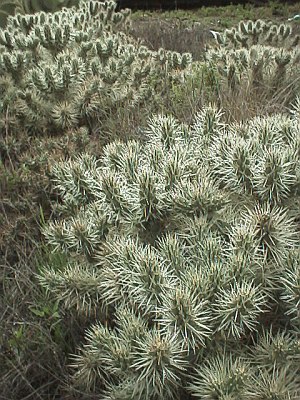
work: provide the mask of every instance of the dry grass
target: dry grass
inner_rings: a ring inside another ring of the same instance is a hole
[[[153,17],[149,19],[145,18],[135,20],[133,24],[131,33],[137,38],[142,38],[146,45],[153,50],[157,50],[160,48],[181,52],[185,52],[189,51],[193,56],[193,60],[200,60],[206,44],[210,37],[209,29],[204,29],[201,25],[196,23],[192,24],[187,24],[180,19],[164,20],[159,17]]]

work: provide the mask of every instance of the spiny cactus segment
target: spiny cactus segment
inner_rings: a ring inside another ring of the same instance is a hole
[[[254,118],[241,124],[225,125],[220,111],[211,105],[198,113],[190,126],[180,123],[171,116],[154,115],[145,130],[147,143],[116,141],[106,146],[101,160],[85,155],[54,165],[51,172],[54,183],[63,200],[57,207],[63,217],[45,227],[44,233],[50,245],[56,250],[69,254],[70,262],[58,270],[47,264],[39,276],[40,283],[67,308],[75,308],[80,313],[96,313],[100,319],[87,331],[85,343],[73,358],[74,378],[78,384],[97,392],[106,399],[185,399],[189,394],[198,399],[272,399],[274,392],[279,399],[299,399],[299,307],[300,303],[299,282],[300,273],[299,224],[300,163],[299,142],[299,102],[290,116],[280,115]]]

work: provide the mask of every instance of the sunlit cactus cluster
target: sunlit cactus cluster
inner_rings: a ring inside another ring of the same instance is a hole
[[[222,33],[215,32],[214,35],[218,44],[224,47],[231,48],[249,48],[254,45],[262,45],[276,47],[283,47],[287,48],[291,47],[295,47],[299,44],[300,36],[298,35],[292,35],[292,29],[291,25],[283,23],[279,25],[272,22],[268,22],[259,19],[255,21],[250,20],[246,21],[240,21],[237,27],[227,29]]]
[[[0,27],[3,28],[6,24],[8,16],[14,15],[16,13],[29,14],[33,14],[41,11],[48,12],[54,12],[64,7],[68,7],[77,6],[79,1],[77,0],[1,0],[0,9]]]
[[[78,8],[66,8],[54,13],[39,12],[33,15],[17,15],[8,18],[6,30],[0,30],[0,130],[14,134],[21,132],[39,134],[45,133],[60,134],[69,129],[84,126],[91,129],[105,118],[109,112],[122,104],[130,107],[146,99],[157,89],[161,89],[161,79],[167,79],[174,69],[177,73],[191,62],[190,54],[179,54],[161,49],[157,52],[151,51],[146,47],[141,45],[126,33],[130,15],[130,10],[115,11],[117,4],[111,1],[102,3],[96,0],[81,0]]]
[[[208,399],[283,400],[299,398],[299,371],[300,255],[299,240],[300,200],[299,100],[291,114],[256,118],[237,124],[224,124],[222,112],[211,105],[197,113],[191,125],[182,124],[171,116],[156,115],[152,117],[144,131],[146,142],[130,141],[126,143],[115,141],[105,147],[101,159],[84,155],[53,165],[50,172],[60,200],[56,207],[57,220],[44,227],[44,235],[54,251],[66,254],[69,260],[63,267],[45,265],[39,273],[40,284],[66,308],[88,316],[96,315],[98,321],[87,331],[85,341],[72,360],[75,384],[100,394],[104,400],[131,399]]]
[[[237,90],[244,86],[251,90],[259,88],[260,91],[268,92],[273,95],[285,86],[289,89],[288,101],[292,99],[294,94],[299,88],[296,77],[299,75],[300,63],[299,35],[293,35],[291,26],[283,24],[279,25],[269,23],[259,20],[255,22],[251,21],[241,21],[237,28],[227,29],[222,33],[213,32],[217,46],[209,50],[205,55],[206,60],[212,65],[215,65],[230,90]]]

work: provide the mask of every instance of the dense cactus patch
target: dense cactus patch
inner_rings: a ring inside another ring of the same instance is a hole
[[[14,134],[22,132],[38,134],[47,133],[62,133],[68,130],[84,126],[90,130],[102,121],[111,110],[121,106],[132,107],[144,100],[160,89],[161,83],[174,70],[184,69],[191,61],[189,54],[180,54],[162,50],[155,52],[142,45],[121,30],[126,28],[130,12],[126,10],[115,12],[116,4],[112,2],[86,1],[82,0],[77,8],[66,8],[53,14],[41,12],[34,15],[17,15],[8,19],[7,29],[0,31],[0,90],[2,94],[0,102],[0,128]]]
[[[97,392],[103,387],[107,398],[148,399],[186,398],[189,393],[197,398],[244,399],[272,398],[270,393],[276,392],[281,400],[288,394],[294,400],[299,395],[297,373],[300,348],[297,330],[299,326],[299,224],[299,110],[292,116],[277,115],[249,120],[242,124],[225,125],[221,113],[213,107],[207,107],[196,115],[192,126],[181,124],[170,116],[154,116],[145,130],[148,140],[145,145],[132,141],[125,144],[118,141],[106,146],[101,160],[86,155],[52,166],[54,184],[64,200],[59,206],[62,218],[45,227],[44,234],[54,249],[69,254],[69,262],[58,270],[47,264],[39,277],[41,283],[63,306],[85,314],[97,313],[100,320],[87,331],[85,343],[73,360],[76,382]]]
[[[189,53],[179,53],[157,47],[157,37],[140,39],[132,27],[130,10],[117,11],[116,2],[95,0],[5,1],[0,4],[0,22],[5,19],[5,28],[0,30],[0,265],[0,312],[0,347],[3,360],[0,364],[0,389],[3,397],[17,400],[33,398],[45,399],[164,400],[206,399],[217,400],[297,400],[300,396],[299,362],[300,352],[299,322],[300,308],[300,152],[299,41],[293,20],[290,24],[246,20],[222,32],[204,30],[199,22],[194,23],[203,38],[194,63]],[[168,49],[192,50],[181,31],[194,36],[183,14],[179,12],[176,44],[169,42],[162,15],[158,19],[162,45]],[[229,26],[219,18],[216,29]]]

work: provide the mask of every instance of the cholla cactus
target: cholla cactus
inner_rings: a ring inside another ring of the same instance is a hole
[[[33,14],[40,11],[49,12],[53,12],[58,10],[64,7],[70,7],[78,5],[78,0],[2,0],[0,7],[0,27],[4,27],[6,25],[7,17],[16,13],[29,14]]]
[[[208,63],[216,65],[217,69],[221,76],[225,81],[228,88],[233,91],[237,90],[243,85],[247,86],[249,90],[255,89],[259,91],[267,91],[273,93],[277,90],[284,87],[284,85],[293,85],[293,77],[296,77],[299,72],[300,51],[296,48],[291,50],[280,49],[273,47],[259,45],[255,45],[248,49],[231,49],[221,48],[217,50],[209,50],[205,56]]]
[[[213,32],[216,42],[222,47],[239,49],[240,48],[249,48],[254,45],[263,45],[275,47],[286,47],[284,48],[295,47],[298,45],[300,37],[298,35],[294,37],[292,35],[292,29],[291,25],[285,24],[280,24],[280,25],[258,19],[257,21],[247,20],[249,21],[240,21],[237,27],[234,27],[230,29],[226,29],[223,33]]]
[[[261,91],[274,93],[278,90],[288,86],[290,91],[299,73],[300,58],[299,43],[299,36],[293,36],[292,29],[289,25],[275,25],[259,20],[255,22],[251,21],[241,21],[237,28],[227,30],[222,34],[214,32],[217,45],[217,47],[209,50],[205,56],[206,60],[212,65],[216,65],[221,77],[223,77],[229,89],[234,91],[239,89],[243,85],[249,90],[256,89]]]
[[[53,248],[70,255],[70,263],[59,270],[47,264],[39,276],[40,283],[60,301],[62,306],[88,314],[96,312],[100,319],[87,333],[85,343],[73,360],[75,382],[110,399],[186,399],[189,392],[194,398],[209,399],[299,399],[299,359],[300,353],[298,324],[300,307],[299,278],[299,163],[299,109],[296,105],[292,116],[277,115],[272,117],[256,118],[239,125],[225,125],[221,113],[211,105],[197,114],[191,127],[180,123],[170,116],[153,116],[145,130],[147,143],[115,141],[105,147],[103,157],[99,160],[87,155],[52,166],[53,181],[63,200],[59,207],[62,218],[45,226],[44,233]]]
[[[47,12],[53,12],[58,10],[62,8],[63,7],[68,7],[77,6],[79,1],[77,0],[15,0],[17,4],[17,8],[16,10],[17,12],[21,12],[25,14],[34,14],[34,13],[42,11]]]
[[[23,131],[30,133],[61,133],[69,129],[85,126],[91,129],[95,123],[99,123],[112,109],[123,104],[132,106],[148,97],[154,89],[158,89],[162,78],[166,79],[167,74],[174,70],[184,69],[190,62],[190,54],[179,54],[162,50],[154,53],[144,46],[139,45],[134,39],[122,32],[128,26],[130,10],[115,12],[116,4],[111,1],[103,3],[96,0],[81,0],[78,8],[65,8],[55,13],[40,12],[33,15],[17,15],[8,19],[7,29],[0,31],[0,86],[1,98],[0,102],[1,126],[7,132],[16,133]]]

